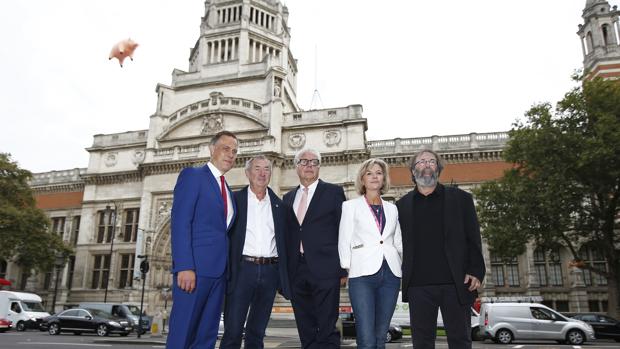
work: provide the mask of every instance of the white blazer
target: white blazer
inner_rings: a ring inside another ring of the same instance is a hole
[[[365,198],[362,196],[358,198],[349,200],[343,203],[339,231],[339,242],[338,247],[341,267],[349,271],[349,278],[375,274],[380,268],[385,258],[393,274],[401,278],[402,252],[402,238],[396,205],[382,200],[386,221],[383,235],[380,231]]]

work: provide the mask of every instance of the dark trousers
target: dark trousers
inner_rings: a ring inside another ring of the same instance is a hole
[[[295,276],[291,275],[292,303],[302,348],[307,349],[323,349],[340,348],[340,335],[336,328],[339,310],[340,282],[338,278],[332,279],[320,279],[315,275],[311,273],[304,259],[301,257]]]
[[[242,261],[238,273],[236,287],[232,290],[228,290],[225,301],[224,320],[225,331],[219,349],[240,349],[245,322],[245,349],[264,348],[264,338],[279,281],[278,264],[272,264],[259,265],[246,261]]]
[[[414,349],[431,349],[435,348],[438,309],[440,308],[447,336],[448,345],[450,349],[469,349],[472,347],[471,338],[471,304],[464,305],[459,303],[455,284],[445,285],[414,286],[409,288],[408,292],[410,319],[411,317],[412,340]]]
[[[181,290],[177,284],[177,274],[173,274],[173,306],[171,312],[169,326],[169,333],[166,345],[166,349],[213,349],[216,343],[225,286],[225,276],[217,278],[196,277],[196,289],[190,293]]]

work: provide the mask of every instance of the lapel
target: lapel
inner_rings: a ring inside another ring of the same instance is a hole
[[[223,210],[223,201],[221,197],[220,185],[209,168],[208,165],[204,165],[202,168],[205,173],[207,178],[206,179],[209,187],[212,192],[220,195],[216,195],[217,199],[217,201],[221,209]]]
[[[293,207],[295,197],[298,190],[300,186],[299,185],[287,193],[283,196],[283,200],[288,206]]]
[[[377,222],[375,219],[374,212],[370,209],[368,204],[363,194],[358,199],[358,207],[360,211],[361,215],[366,222],[365,226],[371,227],[378,234],[377,237],[380,238],[383,236],[377,226]],[[386,227],[384,231],[387,231],[387,225]],[[387,212],[386,214],[386,222],[387,220]],[[385,213],[385,205],[384,208]],[[382,202],[383,205],[383,199]]]
[[[249,188],[247,186],[239,191],[239,199],[237,203],[238,212],[239,212],[237,220],[237,224],[239,224],[238,230],[240,234],[240,242],[242,249],[245,243],[247,223],[247,211],[248,203],[247,199],[248,193]]]
[[[310,202],[302,223],[302,225],[307,221],[318,208],[320,204],[321,195],[324,191],[325,190],[325,186],[322,180],[319,179],[319,181],[316,188],[312,198]]]
[[[227,182],[225,181],[228,192],[228,199],[231,200],[231,204],[233,211],[233,212],[230,224],[227,226],[226,230],[229,231],[235,221],[237,213],[236,200],[234,199],[234,195]],[[245,198],[246,204],[246,208],[247,206],[247,195]],[[223,200],[221,200],[222,204],[222,208],[223,206]]]
[[[275,194],[269,187],[267,189],[271,204],[271,210],[273,218],[274,226],[274,231],[277,239],[282,228],[281,225],[280,218],[279,220],[280,214],[280,205],[278,197]]]
[[[448,247],[448,227],[450,220],[445,218],[450,217],[451,209],[450,204],[455,201],[450,198],[452,192],[446,187],[443,187],[444,196],[442,202],[443,207],[442,228],[444,236],[444,245]],[[442,185],[438,183],[437,186]]]

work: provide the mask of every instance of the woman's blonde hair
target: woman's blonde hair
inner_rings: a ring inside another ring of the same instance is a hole
[[[370,158],[363,163],[360,168],[357,175],[355,182],[356,191],[357,191],[359,195],[363,195],[366,193],[366,189],[363,183],[363,177],[366,172],[375,165],[379,165],[384,174],[382,186],[380,190],[380,194],[383,194],[388,191],[390,187],[389,172],[389,168],[386,162],[381,159],[377,158]]]

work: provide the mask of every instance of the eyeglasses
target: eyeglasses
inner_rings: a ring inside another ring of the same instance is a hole
[[[299,160],[297,164],[303,166],[319,166],[320,163],[318,159],[299,159]]]
[[[437,164],[437,160],[435,159],[423,159],[416,161],[413,166],[417,166],[421,164],[423,165],[436,166]]]

